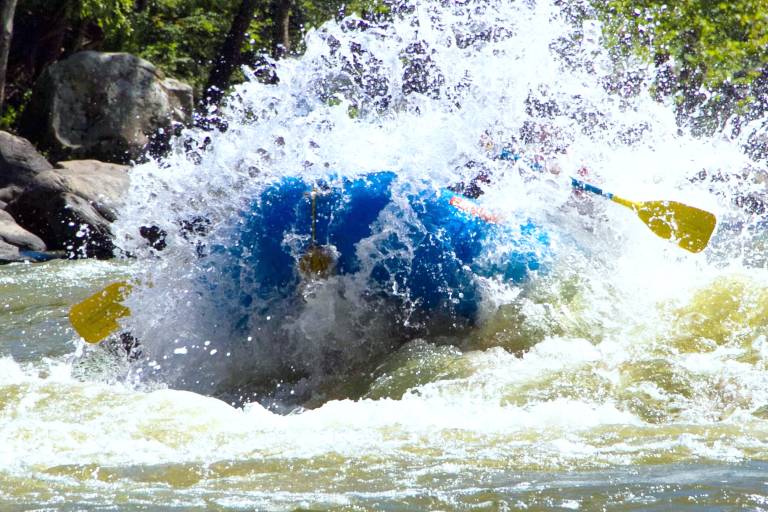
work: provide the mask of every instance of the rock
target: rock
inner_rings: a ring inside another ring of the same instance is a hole
[[[0,240],[0,263],[5,263],[17,261],[21,261],[21,257],[20,255],[19,248],[15,246]]]
[[[114,248],[109,224],[116,219],[116,210],[129,186],[128,167],[91,160],[60,162],[58,168],[41,172],[17,199],[7,205],[7,209],[22,227],[40,236],[51,250],[66,250],[70,257],[89,257],[108,258],[112,256]]]
[[[110,162],[125,163],[142,158],[157,132],[169,133],[172,126],[191,123],[193,106],[192,87],[175,80],[165,78],[160,71],[147,61],[126,53],[107,53],[84,51],[51,65],[45,70],[36,84],[30,103],[21,121],[21,131],[58,159],[81,158],[94,158]]]
[[[57,185],[83,198],[91,203],[99,214],[112,223],[116,218],[117,208],[122,204],[129,185],[128,166],[91,160],[73,160],[56,163],[61,172],[42,175],[35,182],[44,183],[49,179],[52,186]]]
[[[40,172],[53,167],[35,148],[28,140],[0,130],[0,200],[7,203],[21,191],[20,187],[27,184]]]
[[[7,243],[19,248],[34,251],[46,251],[46,246],[42,239],[18,225],[10,213],[0,210],[0,241]]]
[[[14,199],[20,195],[23,190],[23,187],[16,185],[8,185],[8,186],[0,188],[0,200],[3,204],[3,206]]]

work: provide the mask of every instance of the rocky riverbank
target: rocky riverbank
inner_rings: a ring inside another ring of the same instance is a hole
[[[128,190],[131,165],[144,159],[148,153],[162,151],[169,135],[177,128],[191,123],[193,107],[192,88],[188,85],[166,77],[149,62],[129,54],[85,51],[53,64],[45,70],[36,84],[31,101],[21,121],[20,135],[0,131],[0,262],[35,260],[57,257],[75,258],[86,257],[109,258],[114,251],[110,226]]]

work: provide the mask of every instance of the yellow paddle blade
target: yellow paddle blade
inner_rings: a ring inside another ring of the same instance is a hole
[[[299,268],[302,274],[308,277],[323,279],[329,277],[333,269],[334,257],[333,253],[328,248],[321,246],[312,246],[302,257],[299,262]]]
[[[659,237],[675,241],[680,247],[694,253],[700,252],[707,246],[716,225],[716,217],[712,213],[674,201],[656,201],[634,202],[613,196],[613,201],[633,209],[641,220]]]
[[[119,328],[118,319],[128,316],[131,311],[121,303],[131,291],[131,285],[125,282],[116,282],[75,305],[70,309],[69,318],[72,325],[78,334],[89,343],[98,343]]]

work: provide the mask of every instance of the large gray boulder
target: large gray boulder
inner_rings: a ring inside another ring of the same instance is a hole
[[[0,209],[15,198],[21,191],[23,187],[30,183],[38,173],[53,167],[34,147],[28,140],[0,130]]]
[[[116,211],[127,191],[129,184],[128,167],[91,160],[59,162],[59,168],[40,172],[18,198],[8,204],[7,210],[17,221],[19,225],[37,235],[44,240],[49,249],[66,251],[69,257],[89,257],[108,258],[113,256],[114,248],[109,224],[116,219]]]
[[[154,136],[160,132],[168,133],[171,126],[191,123],[193,106],[192,87],[173,79],[165,78],[161,72],[147,61],[127,53],[108,53],[85,51],[53,64],[46,68],[35,86],[32,98],[21,122],[22,133],[46,150],[57,160],[93,158],[109,162],[124,163],[142,158]]]

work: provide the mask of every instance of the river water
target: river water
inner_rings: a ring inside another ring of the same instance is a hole
[[[765,186],[734,136],[696,138],[677,129],[671,108],[639,94],[653,73],[632,61],[618,71],[599,44],[599,26],[575,4],[500,1],[422,2],[401,6],[393,21],[367,26],[348,20],[309,34],[305,57],[277,64],[278,85],[244,84],[217,115],[228,124],[226,132],[185,132],[167,159],[133,168],[130,198],[115,227],[119,247],[134,257],[111,262],[69,261],[0,267],[0,510],[768,510],[768,285],[761,234],[755,215],[737,207],[737,196]],[[302,292],[300,300],[255,313],[211,286],[221,275],[208,256],[227,243],[246,204],[272,179],[300,174],[310,179],[390,168],[404,180],[436,188],[465,178],[468,160],[488,166],[496,181],[479,201],[501,216],[532,219],[550,232],[555,259],[521,286],[482,278],[483,299],[478,320],[468,328],[399,325],[404,316],[366,306],[349,281],[337,276]],[[716,213],[719,229],[706,251],[693,255],[653,235],[629,210],[600,199],[573,195],[567,176],[587,166],[587,179],[631,199],[675,199]],[[137,282],[124,327],[141,341],[141,349],[128,356],[115,342],[87,347],[68,326],[67,308],[107,284],[129,278]],[[166,231],[166,248],[154,251],[137,232],[150,224]],[[693,180],[700,170],[741,175],[725,181]],[[494,158],[508,144],[524,156],[517,163]],[[537,155],[543,155],[546,170],[530,172]],[[231,319],[251,315],[245,328]]]

